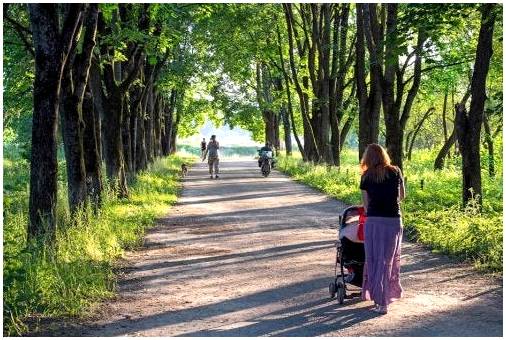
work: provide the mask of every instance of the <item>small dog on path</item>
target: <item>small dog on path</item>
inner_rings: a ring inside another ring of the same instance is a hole
[[[187,175],[188,171],[187,165],[183,163],[181,166],[181,169],[182,177],[185,177]]]

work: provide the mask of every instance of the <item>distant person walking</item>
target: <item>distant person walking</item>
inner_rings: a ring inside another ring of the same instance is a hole
[[[367,219],[365,223],[365,238],[364,242],[366,262],[365,262],[362,295],[363,300],[373,300],[375,304],[375,311],[382,314],[386,314],[390,303],[402,297],[403,291],[400,282],[400,260],[403,229],[399,202],[405,198],[405,191],[403,177],[399,168],[390,164],[390,159],[384,148],[377,144],[370,144],[365,151],[360,165],[362,174],[360,186]]]
[[[212,135],[209,143],[208,144],[203,157],[202,161],[206,160],[206,156],[208,156],[208,159],[209,171],[211,179],[213,178],[213,170],[214,172],[215,178],[217,179],[220,177],[218,176],[219,170],[219,143],[216,139],[216,135]]]
[[[201,158],[204,158],[204,154],[206,150],[206,141],[204,137],[201,143]]]

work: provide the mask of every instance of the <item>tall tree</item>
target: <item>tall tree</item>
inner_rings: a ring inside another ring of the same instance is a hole
[[[69,4],[64,16],[60,27],[58,4],[28,4],[35,56],[35,77],[33,89],[33,108],[32,147],[30,169],[30,188],[28,237],[32,238],[45,234],[53,238],[56,227],[57,175],[57,121],[60,97],[61,81],[63,70],[74,41],[78,26],[81,21],[83,5],[79,4]]]
[[[83,23],[84,36],[82,39],[82,45],[81,52],[77,51],[80,38],[77,34],[72,46],[71,51],[63,70],[62,83],[62,93],[60,109],[62,121],[62,133],[63,137],[67,171],[68,193],[69,204],[71,212],[75,213],[79,208],[83,206],[86,200],[88,192],[86,185],[86,173],[83,140],[83,100],[88,79],[89,72],[95,40],[98,12],[98,4],[90,4],[84,13],[82,21]]]
[[[130,45],[128,56],[128,61],[123,69],[123,78],[118,80],[115,74],[114,62],[110,61],[103,69],[103,79],[106,90],[106,99],[103,103],[106,114],[102,117],[104,154],[105,158],[107,176],[113,185],[119,197],[124,197],[128,196],[128,190],[122,139],[123,123],[124,97],[132,84],[137,78],[141,68],[142,62],[145,56],[142,43],[135,42]],[[148,16],[149,3],[141,7],[141,11],[138,22],[138,27],[141,32],[145,32],[149,26],[149,14]],[[105,53],[114,52],[106,50]],[[100,32],[105,35],[107,32]]]
[[[462,196],[465,205],[473,196],[478,197],[481,206],[482,198],[481,177],[480,154],[480,137],[484,108],[486,97],[486,81],[493,51],[492,46],[493,33],[497,9],[495,4],[484,4],[480,6],[481,14],[481,23],[477,47],[471,86],[471,102],[468,114],[464,105],[459,105],[456,109],[456,118],[455,120],[457,136],[462,156],[462,173],[463,177]]]
[[[379,26],[376,11],[376,4],[356,4],[357,16],[357,28],[356,51],[355,74],[357,86],[357,92],[359,111],[359,157],[360,159],[368,144],[374,143],[378,142],[381,101],[382,92],[381,83],[381,78],[382,72],[381,65],[382,55],[379,53],[382,51],[376,48],[382,40],[382,31]],[[369,89],[367,88],[366,77],[365,50],[366,48],[366,40],[369,52]]]

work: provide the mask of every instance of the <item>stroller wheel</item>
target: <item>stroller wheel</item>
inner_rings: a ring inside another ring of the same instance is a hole
[[[331,282],[329,285],[329,290],[330,298],[334,298],[336,295],[336,286],[335,282]]]
[[[337,297],[339,304],[344,304],[344,300],[346,295],[346,291],[343,283],[341,282],[340,281],[337,285],[337,287],[336,291]]]

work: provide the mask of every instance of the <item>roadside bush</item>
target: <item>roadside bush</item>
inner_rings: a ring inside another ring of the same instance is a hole
[[[118,200],[107,188],[103,198],[103,206],[98,215],[94,215],[90,208],[81,210],[74,220],[70,219],[66,200],[67,196],[65,182],[60,182],[57,211],[58,227],[55,246],[53,248],[39,244],[27,244],[26,238],[28,191],[28,164],[9,161],[4,162],[4,172],[9,174],[4,187],[4,314],[4,335],[19,335],[28,331],[27,326],[23,321],[27,316],[41,315],[46,316],[81,315],[87,312],[92,304],[114,294],[115,278],[113,270],[115,261],[128,249],[138,246],[141,242],[146,228],[152,225],[156,218],[167,213],[167,208],[176,202],[178,192],[180,188],[179,176],[181,162],[190,163],[193,158],[186,156],[173,156],[156,161],[147,171],[139,174],[130,187],[130,198]]]
[[[465,209],[461,203],[461,175],[457,160],[452,159],[445,171],[433,171],[432,166],[435,156],[434,151],[415,151],[412,160],[405,163],[404,174],[407,178],[406,186],[407,196],[401,206],[402,208],[406,234],[411,240],[416,240],[429,246],[435,251],[442,252],[474,263],[477,268],[502,273],[503,254],[502,177],[502,161],[497,162],[497,176],[491,179],[484,169],[482,176],[483,196],[483,204],[481,212],[476,206],[476,202],[471,202]],[[361,204],[361,196],[359,188],[360,178],[357,153],[346,149],[342,152],[341,167],[339,168],[302,162],[300,156],[288,157],[280,157],[278,168],[297,180],[316,188],[329,195],[350,204]]]

